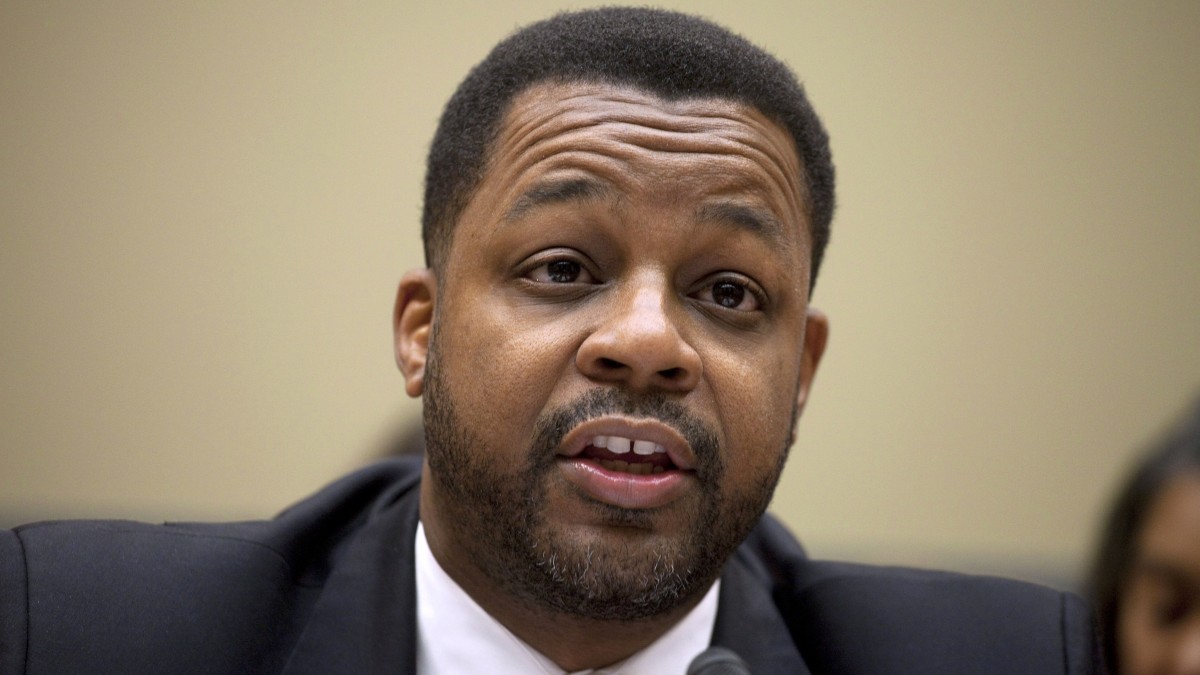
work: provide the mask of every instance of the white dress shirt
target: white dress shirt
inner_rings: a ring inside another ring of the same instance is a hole
[[[441,567],[430,550],[421,524],[417,527],[415,559],[418,621],[417,675],[458,675],[474,673],[487,673],[497,675],[563,675],[567,672],[517,637],[479,606]],[[685,675],[687,666],[694,657],[709,646],[715,622],[719,584],[719,579],[695,608],[656,641],[622,662],[603,668],[576,672],[568,675]]]

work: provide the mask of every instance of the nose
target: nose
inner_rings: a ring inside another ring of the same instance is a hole
[[[680,332],[677,322],[685,308],[680,306],[668,282],[642,279],[623,290],[617,290],[600,323],[580,345],[576,358],[577,368],[586,376],[597,381],[624,385],[636,391],[686,392],[695,387],[701,375],[702,363],[699,354]]]

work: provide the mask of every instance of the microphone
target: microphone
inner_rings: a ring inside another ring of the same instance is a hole
[[[750,675],[750,670],[744,661],[734,652],[728,648],[713,646],[702,652],[691,661],[685,675]]]

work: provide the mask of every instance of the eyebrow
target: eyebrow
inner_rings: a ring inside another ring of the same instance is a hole
[[[1132,570],[1136,574],[1141,574],[1170,584],[1184,589],[1193,594],[1200,594],[1200,580],[1189,574],[1177,565],[1170,562],[1154,558],[1136,560]]]
[[[781,243],[783,239],[784,229],[779,220],[768,210],[731,202],[717,202],[702,205],[696,212],[696,220],[728,224],[754,233],[773,243]]]
[[[518,198],[504,216],[505,221],[515,221],[538,208],[561,203],[613,199],[616,192],[607,184],[591,178],[567,178],[569,179],[550,180],[535,184]]]

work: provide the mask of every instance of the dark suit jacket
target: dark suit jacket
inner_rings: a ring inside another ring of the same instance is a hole
[[[413,544],[418,515],[419,458],[380,463],[343,479],[267,522],[150,525],[128,522],[51,522],[0,532],[0,673],[56,674],[71,673],[414,673],[416,643]],[[1074,596],[1008,580],[810,561],[781,525],[768,516],[737,551],[724,569],[713,643],[738,651],[755,674],[790,673],[1018,674],[1098,672],[1099,661],[1087,607]]]

